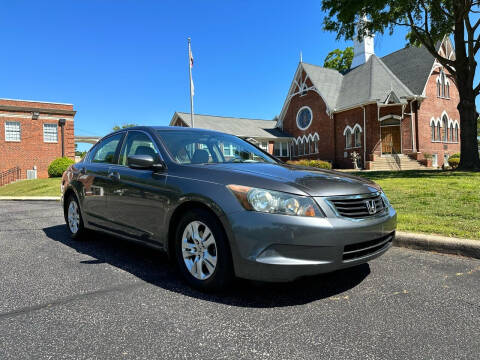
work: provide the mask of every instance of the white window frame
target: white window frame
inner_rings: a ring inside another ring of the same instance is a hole
[[[345,139],[345,149],[351,149],[352,147],[352,130],[349,126],[345,129],[344,133]]]
[[[306,106],[303,106],[298,110],[296,118],[296,124],[298,128],[299,129],[303,131],[307,130],[311,125],[313,122],[313,113],[310,107]],[[311,113],[310,114],[311,119],[309,125],[304,128],[302,128],[299,124],[299,117],[300,113],[305,109],[309,109],[307,110]]]
[[[58,125],[55,123],[44,123],[43,126],[43,139],[44,143],[58,143]],[[54,133],[46,133],[46,128],[52,128],[55,127],[56,140],[54,141],[52,141],[46,140],[46,135],[51,135]]]
[[[289,144],[284,142],[275,142],[274,145],[274,150],[273,152],[274,156],[283,157],[288,157],[289,155]],[[278,148],[278,155],[275,155],[275,150],[277,150]]]
[[[19,122],[10,121],[6,121],[4,125],[5,131],[5,141],[8,142],[21,142],[21,123]],[[18,140],[15,135],[15,139],[9,138],[8,134],[9,135],[12,135],[12,133],[16,135],[17,134],[17,130],[13,130],[13,132],[9,127],[13,125],[18,125]]]

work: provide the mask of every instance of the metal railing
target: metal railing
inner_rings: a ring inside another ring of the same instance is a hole
[[[15,181],[20,180],[22,175],[22,171],[21,171],[20,167],[16,166],[16,167],[6,170],[0,173],[0,186],[3,186]]]

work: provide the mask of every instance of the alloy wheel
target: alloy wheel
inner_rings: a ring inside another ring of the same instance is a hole
[[[68,209],[67,220],[68,218],[68,224],[69,228],[72,233],[72,234],[76,234],[78,232],[80,224],[80,218],[79,209],[77,204],[75,200],[71,200]]]
[[[200,280],[205,280],[212,276],[217,266],[217,245],[213,234],[207,225],[199,221],[191,221],[185,228],[182,238],[182,253],[184,262],[191,275]]]

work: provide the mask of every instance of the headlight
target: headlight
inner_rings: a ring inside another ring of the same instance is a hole
[[[268,213],[282,214],[287,215],[312,217],[323,216],[321,211],[312,198],[304,196],[299,196],[281,192],[263,189],[249,187],[238,185],[227,185],[227,187],[236,197],[246,210]]]
[[[387,208],[391,206],[391,205],[387,197],[383,191],[381,193],[382,200],[383,198],[384,203]]]

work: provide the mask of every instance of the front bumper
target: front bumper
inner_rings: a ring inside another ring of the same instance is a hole
[[[238,277],[264,281],[290,281],[300,277],[330,272],[364,263],[381,255],[391,247],[395,235],[396,223],[396,211],[390,206],[383,216],[368,219],[356,220],[338,217],[313,218],[299,217],[245,211],[229,214],[226,219],[230,226],[229,235],[235,272]]]

